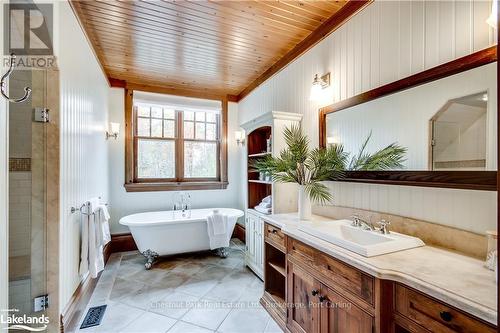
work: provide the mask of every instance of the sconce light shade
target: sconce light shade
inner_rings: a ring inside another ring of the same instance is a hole
[[[238,145],[244,145],[245,139],[245,133],[241,131],[236,131],[234,132],[235,138],[236,140]]]
[[[310,100],[313,101],[320,101],[322,96],[322,89],[324,89],[330,86],[330,73],[328,73],[319,78],[318,74],[315,74],[315,76],[312,83],[310,94]]]
[[[498,0],[492,0],[492,6],[490,15],[486,21],[491,27],[495,29],[498,28]]]
[[[109,131],[106,132],[106,139],[109,139],[110,137],[114,137],[115,141],[117,139],[120,129],[120,124],[118,123],[110,122],[109,127]]]
[[[310,101],[319,101],[321,98],[321,86],[318,80],[318,82],[313,81],[310,92]]]

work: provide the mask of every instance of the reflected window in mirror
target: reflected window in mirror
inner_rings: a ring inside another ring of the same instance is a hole
[[[432,117],[431,122],[430,146],[429,150],[431,155],[429,168],[432,170],[441,171],[453,170],[460,171],[479,171],[486,170],[488,157],[487,154],[487,111],[488,93],[484,91],[477,94],[470,95],[450,100]]]

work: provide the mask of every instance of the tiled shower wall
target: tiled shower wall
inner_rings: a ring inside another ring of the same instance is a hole
[[[32,131],[32,103],[21,103],[17,104],[11,104],[9,108],[9,257],[30,256],[31,252],[31,194],[32,196],[31,183]],[[31,71],[19,70],[14,72],[9,81],[10,91],[22,91],[24,86],[30,86],[32,80]]]
[[[9,257],[25,256],[29,256],[31,252],[31,241],[30,237],[31,231],[30,218],[31,208],[30,204],[31,200],[31,171],[25,172],[27,171],[10,171],[9,174]]]

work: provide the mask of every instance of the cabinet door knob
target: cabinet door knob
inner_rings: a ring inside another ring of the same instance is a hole
[[[327,298],[326,296],[320,295],[319,298],[319,302],[321,302],[321,303],[325,301]]]
[[[447,311],[441,311],[440,314],[440,316],[443,321],[449,322],[452,320],[452,316],[453,317],[451,313]]]
[[[319,294],[319,291],[315,289],[316,290],[312,290],[311,294],[313,295],[311,296],[315,296]]]

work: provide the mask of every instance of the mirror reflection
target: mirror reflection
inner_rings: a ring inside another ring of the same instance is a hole
[[[496,100],[496,62],[458,74],[405,90],[374,100],[335,112],[326,115],[326,145],[341,144],[346,152],[357,153],[363,148],[366,138],[371,136],[365,148],[365,153],[373,153],[390,145],[395,144],[406,149],[402,166],[390,170],[441,171],[497,171],[497,142],[496,123],[497,119]]]

